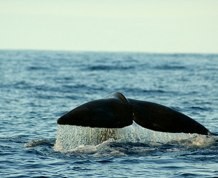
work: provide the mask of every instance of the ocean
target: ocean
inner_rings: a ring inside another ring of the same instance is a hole
[[[11,50],[0,50],[0,177],[94,177],[188,177],[218,177],[218,136],[204,136],[196,134],[172,133],[164,133],[152,131],[135,125],[129,126],[119,130],[119,139],[110,138],[99,143],[92,139],[95,135],[101,137],[102,131],[98,129],[84,128],[76,126],[57,126],[57,119],[64,114],[79,105],[92,100],[106,98],[116,92],[121,92],[128,98],[154,102],[171,107],[193,118],[214,133],[218,133],[218,54],[165,54],[114,52],[81,52],[59,51]]]

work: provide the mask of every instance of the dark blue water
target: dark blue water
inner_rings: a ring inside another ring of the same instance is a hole
[[[81,128],[73,128],[73,126],[58,127],[56,123],[57,118],[78,105],[91,100],[105,97],[118,90],[130,98],[151,101],[172,107],[192,117],[213,132],[218,133],[218,55],[206,54],[154,54],[132,53],[84,53],[37,51],[0,51],[0,177],[136,177],[218,177],[218,142],[216,136],[202,136],[194,134],[171,134],[155,132],[145,129],[136,128],[133,126],[126,128],[119,133],[123,139],[118,140],[110,139],[97,144],[90,139],[92,134],[100,134],[93,130],[85,130]]]

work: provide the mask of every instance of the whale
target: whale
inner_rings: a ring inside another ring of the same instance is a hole
[[[58,119],[57,123],[61,125],[74,125],[88,127],[109,128],[123,128],[123,127],[131,125],[133,122],[133,117],[132,110],[131,106],[125,97],[120,93],[116,93],[111,97],[113,98],[95,100],[81,105],[72,110],[64,115]]]
[[[57,124],[62,125],[72,125],[85,127],[102,128],[121,128],[132,125],[134,122],[144,128],[152,130],[161,132],[178,133],[193,133],[205,135],[210,135],[211,133],[208,129],[198,122],[190,117],[176,110],[166,106],[160,104],[147,101],[135,100],[136,99],[126,98],[121,92],[115,92],[112,96],[107,98],[90,101],[79,106],[73,109],[62,116],[57,120]]]

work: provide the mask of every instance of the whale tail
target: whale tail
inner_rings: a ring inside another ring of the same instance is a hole
[[[96,100],[89,102],[77,107],[69,112],[58,119],[57,123],[63,125],[75,125],[87,127],[110,128],[120,128],[131,125],[133,123],[133,119],[138,125],[156,131],[177,133],[181,132],[186,133],[196,133],[200,134],[207,135],[211,134],[208,129],[196,121],[189,117],[183,114],[168,107],[158,104],[150,102],[131,99],[127,99],[122,93],[117,92],[110,97],[106,99],[102,99]]]
[[[134,100],[132,99],[128,99],[131,104],[133,108],[134,118],[133,118],[135,122],[143,127],[153,130],[157,131],[166,132],[171,132],[176,133],[180,132],[187,133],[196,133],[206,135],[210,134],[209,130],[199,123],[191,118],[177,111],[165,106],[151,102]]]
[[[120,93],[115,93],[113,96],[107,99],[101,99],[89,102],[77,107],[64,115],[58,119],[57,123],[61,125],[75,125],[87,127],[109,128],[121,128],[132,124],[132,111],[125,96]]]

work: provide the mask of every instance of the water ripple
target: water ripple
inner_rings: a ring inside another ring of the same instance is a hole
[[[161,54],[129,53],[82,53],[54,51],[18,51],[0,50],[0,123],[0,177],[216,177],[218,173],[217,164],[218,146],[217,137],[213,136],[208,138],[197,136],[158,133],[131,128],[125,130],[124,138],[118,141],[111,139],[95,144],[91,141],[87,146],[88,138],[93,138],[95,135],[85,137],[81,134],[76,136],[75,130],[62,130],[62,137],[60,137],[56,122],[57,118],[74,107],[90,100],[103,98],[116,91],[122,91],[127,97],[155,102],[175,108],[191,116],[208,128],[213,132],[217,133],[218,111],[218,55],[214,54]],[[56,150],[55,147],[58,139],[62,139],[62,150]],[[72,141],[78,145],[72,145]]]

